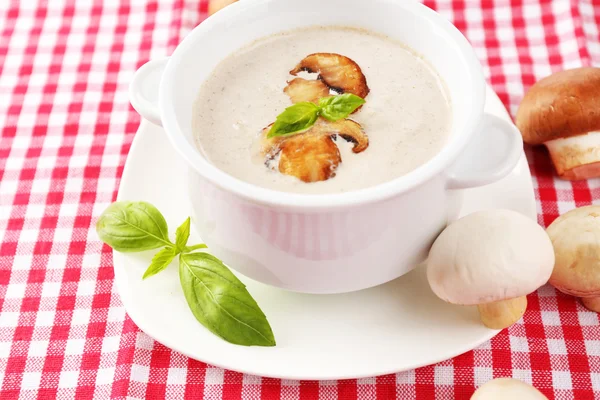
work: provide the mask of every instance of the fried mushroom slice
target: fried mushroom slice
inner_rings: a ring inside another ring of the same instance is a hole
[[[311,182],[324,181],[334,176],[337,168],[341,161],[341,156],[337,146],[330,136],[324,136],[316,132],[306,132],[308,133],[293,136],[284,141],[281,145],[281,150],[279,162],[279,171],[284,174],[294,176],[307,183]]]
[[[296,78],[288,82],[288,85],[284,88],[284,92],[289,96],[292,103],[307,102],[312,102],[317,104],[320,98],[326,97],[330,95],[330,89],[322,80],[308,80],[301,78]]]
[[[314,125],[319,125],[315,127],[323,133],[334,134],[338,135],[347,141],[352,142],[353,144],[353,153],[360,153],[365,150],[369,145],[369,141],[368,137],[362,128],[360,124],[352,120],[348,119],[339,120],[334,122],[323,119],[321,119]]]
[[[359,153],[365,150],[369,144],[368,137],[357,122],[347,119],[334,122],[319,118],[313,127],[305,132],[289,136],[267,138],[271,125],[263,129],[261,137],[261,150],[265,158],[265,164],[269,165],[279,154],[278,169],[283,174],[294,176],[306,182],[323,181],[335,176],[335,170],[341,162],[341,156],[338,148],[332,137],[337,135],[354,144],[353,153]]]
[[[364,99],[368,95],[369,91],[365,77],[360,67],[350,58],[334,53],[316,53],[308,55],[289,73],[295,76],[302,71],[319,74],[319,79],[326,83],[333,90],[343,93],[352,93]]]

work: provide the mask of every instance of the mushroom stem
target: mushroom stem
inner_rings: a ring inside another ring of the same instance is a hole
[[[587,134],[565,138],[556,139],[545,143],[548,149],[559,176],[564,179],[571,180],[580,180],[598,176],[600,175],[600,132],[591,132]]]
[[[512,325],[522,317],[527,307],[527,300],[526,296],[523,296],[510,299],[478,305],[481,320],[485,326],[491,329],[503,329]]]
[[[595,312],[600,313],[600,297],[588,297],[584,298],[580,298],[584,306],[588,309]]]

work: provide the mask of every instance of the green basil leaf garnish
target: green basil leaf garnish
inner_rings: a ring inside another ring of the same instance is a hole
[[[178,227],[176,231],[176,239],[175,243],[178,253],[183,252],[185,248],[190,235],[190,217],[188,217],[183,224]]]
[[[319,99],[319,103],[320,115],[331,121],[335,121],[346,118],[359,107],[363,105],[366,101],[360,97],[350,93],[334,96]]]
[[[216,335],[231,343],[248,346],[275,346],[276,343],[270,326],[265,316],[242,282],[217,258],[207,253],[189,253],[180,255],[179,272],[181,284],[188,304],[193,314],[198,321]]]
[[[111,204],[102,214],[96,224],[96,229],[100,239],[114,249],[120,252],[134,252],[154,249],[163,246],[173,246],[169,240],[167,223],[161,213],[151,204],[144,202],[134,202],[122,201]]]
[[[176,256],[180,253],[180,281],[188,304],[193,314],[199,322],[212,332],[230,343],[249,346],[275,346],[275,340],[270,326],[265,316],[242,282],[217,258],[207,253],[192,253],[197,250],[206,248],[206,244],[186,245],[190,235],[190,220],[189,216],[177,229],[175,245],[169,240],[167,223],[161,213],[149,203],[121,201],[111,204],[101,215],[96,226],[97,232],[101,240],[119,252],[135,252],[164,247],[154,255],[142,279],[155,275],[168,267]]]
[[[338,120],[346,118],[359,107],[367,102],[360,97],[350,93],[340,95],[332,96],[319,99],[318,105],[308,102],[303,102],[295,104],[285,109],[285,111],[279,115],[267,134],[267,138],[291,135],[305,131],[312,127],[320,116],[334,122]]]
[[[298,133],[308,129],[314,125],[319,115],[319,109],[315,104],[308,102],[300,102],[289,107],[277,117],[267,136],[269,138],[277,136],[283,136]]]
[[[142,279],[145,279],[158,273],[165,269],[173,260],[177,254],[175,248],[171,247],[166,247],[154,255],[150,265],[145,272]]]

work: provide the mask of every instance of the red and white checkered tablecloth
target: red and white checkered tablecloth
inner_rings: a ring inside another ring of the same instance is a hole
[[[183,36],[206,16],[207,0],[0,0],[0,399],[210,398],[280,398],[288,399],[337,398],[468,399],[476,387],[494,377],[512,376],[533,384],[551,399],[600,399],[600,325],[598,315],[587,311],[573,299],[546,286],[529,297],[529,307],[524,319],[477,349],[446,362],[399,374],[348,381],[283,381],[239,374],[194,361],[161,345],[139,330],[127,315],[115,289],[111,251],[99,241],[93,228],[95,219],[115,197],[128,149],[141,119],[128,103],[127,88],[134,71],[149,59],[169,55]],[[426,3],[451,20],[472,42],[492,85],[513,115],[526,88],[551,72],[582,65],[600,65],[600,0],[431,0]],[[526,150],[534,174],[539,222],[545,225],[572,208],[600,201],[600,180],[573,183],[555,179],[545,149]]]

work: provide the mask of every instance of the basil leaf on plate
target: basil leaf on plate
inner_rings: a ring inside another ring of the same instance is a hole
[[[319,107],[311,102],[300,102],[289,107],[277,117],[267,136],[269,138],[289,135],[301,132],[312,127],[318,118],[319,114]]]
[[[196,250],[206,248],[206,244],[186,245],[190,235],[190,220],[189,216],[177,229],[175,245],[169,240],[167,223],[161,213],[149,203],[121,201],[111,204],[101,215],[96,225],[97,232],[101,240],[118,252],[135,252],[164,247],[153,256],[150,266],[143,275],[143,279],[153,276],[168,267],[176,256],[180,254],[179,277],[187,303],[196,319],[213,333],[231,343],[249,346],[275,346],[275,340],[270,326],[265,316],[242,282],[238,280],[218,258],[206,253],[190,253]]]
[[[134,252],[154,249],[163,246],[172,246],[173,244],[169,241],[167,224],[162,214],[151,204],[144,202],[119,201],[112,204],[102,213],[96,225],[96,229],[100,239],[115,250],[122,252]]]
[[[359,107],[367,102],[362,98],[351,93],[347,93],[345,94],[322,98],[319,101],[320,115],[331,121],[335,121],[346,118]]]
[[[190,216],[176,229],[176,238],[175,243],[178,253],[185,251],[186,245],[190,235]]]
[[[193,314],[197,320],[214,334],[233,344],[249,346],[275,346],[276,343],[270,326],[265,316],[242,282],[217,258],[209,254],[200,252],[180,254],[179,272],[181,284],[188,304]]]
[[[145,272],[142,279],[145,279],[158,273],[162,271],[169,266],[177,254],[176,249],[172,247],[166,247],[155,254],[152,260],[150,265]]]

